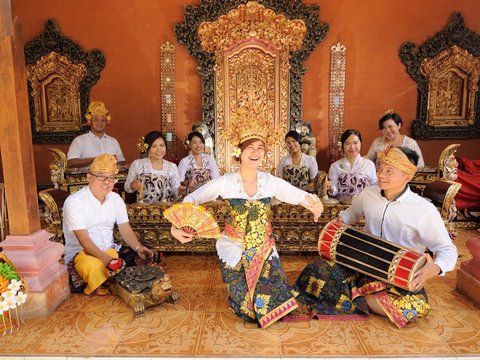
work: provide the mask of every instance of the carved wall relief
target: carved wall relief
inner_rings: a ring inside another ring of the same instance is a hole
[[[70,131],[80,131],[82,128],[82,115],[80,105],[80,92],[79,85],[86,75],[86,67],[82,64],[74,64],[65,57],[55,52],[52,52],[42,57],[35,63],[26,67],[27,77],[30,83],[31,89],[30,95],[33,99],[34,105],[34,130],[38,133],[54,133]]]
[[[319,22],[319,5],[304,5],[301,0],[282,1],[274,0],[261,0],[254,2],[243,0],[210,1],[201,0],[198,6],[185,6],[185,23],[177,24],[175,31],[177,39],[199,61],[199,72],[202,78],[202,90],[203,122],[209,127],[211,135],[216,137],[220,126],[224,126],[221,119],[225,117],[226,103],[237,96],[244,99],[247,93],[253,94],[240,79],[246,79],[249,72],[259,74],[266,69],[266,64],[270,63],[278,75],[277,82],[264,87],[266,99],[270,96],[267,89],[273,87],[283,96],[270,106],[275,106],[275,122],[282,121],[279,114],[286,114],[288,125],[293,128],[301,120],[302,84],[301,78],[307,68],[302,64],[319,43],[324,40],[330,25]],[[227,82],[217,83],[219,75],[218,65],[230,72],[232,64],[241,60],[239,53],[244,41],[249,41],[252,46],[250,53],[251,59],[262,57],[263,64],[254,64],[249,68],[245,63],[242,71],[235,71],[234,75],[238,77],[238,83]],[[225,153],[225,148],[221,148],[223,142],[215,138],[216,150]],[[283,71],[288,65],[287,77],[283,77]],[[229,91],[232,96],[219,95]],[[279,34],[285,34],[285,43]],[[298,42],[298,47],[292,46],[294,42]],[[289,54],[283,54],[288,47]],[[259,89],[255,96],[263,92]],[[264,80],[270,79],[265,75]],[[241,87],[242,91],[236,93]]]
[[[465,27],[462,15],[456,12],[445,29],[426,41],[416,49],[416,45],[412,43],[404,43],[400,49],[400,58],[405,65],[409,74],[418,84],[417,118],[413,123],[412,132],[415,138],[480,138],[480,111],[478,105],[480,101],[478,86],[480,75],[480,37],[474,32]]]
[[[34,143],[69,143],[75,137],[88,130],[83,124],[83,116],[88,108],[90,90],[100,77],[100,72],[106,64],[103,54],[97,48],[89,52],[84,51],[78,44],[65,37],[54,20],[50,19],[46,23],[44,32],[26,44],[24,49],[27,72],[27,80],[32,128],[32,136]]]

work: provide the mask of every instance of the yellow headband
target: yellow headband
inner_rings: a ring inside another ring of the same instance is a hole
[[[90,166],[90,171],[95,172],[110,173],[117,174],[119,171],[117,164],[117,160],[116,160],[115,156],[108,154],[101,154],[103,155],[98,155],[93,161]]]
[[[105,104],[101,101],[91,101],[88,107],[87,113],[85,114],[85,118],[87,121],[87,125],[91,125],[91,120],[95,117],[105,117],[108,125],[109,124],[111,123],[111,117],[109,114],[108,110],[105,106]]]
[[[417,168],[414,164],[410,162],[410,161],[403,151],[397,148],[391,147],[387,147],[384,151],[380,151],[378,154],[379,161],[381,161],[394,167],[410,175],[415,175]]]

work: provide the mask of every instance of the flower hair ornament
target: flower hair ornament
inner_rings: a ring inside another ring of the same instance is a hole
[[[241,149],[239,147],[235,146],[233,147],[232,156],[233,156],[238,160],[240,157],[241,153]]]
[[[91,126],[92,119],[95,117],[105,117],[107,124],[111,124],[111,117],[109,114],[108,110],[105,106],[105,104],[101,101],[92,101],[89,105],[86,113],[84,116],[87,121],[87,126]]]
[[[390,115],[394,114],[394,110],[390,108],[391,109],[388,109],[384,112],[382,116],[389,115]]]
[[[145,153],[147,152],[149,147],[147,143],[145,143],[145,137],[141,137],[138,142],[137,145],[138,150],[139,148],[140,153]]]
[[[189,144],[190,144],[190,140],[188,140],[188,136],[184,141],[183,143],[186,148],[188,148]]]
[[[248,105],[240,107],[231,113],[229,125],[224,134],[225,138],[231,142],[231,144],[237,147],[246,141],[252,139],[257,139],[262,141],[268,145],[274,145],[279,143],[282,138],[284,130],[282,129],[273,129],[275,126],[273,116],[266,111],[266,106],[254,106],[248,103]]]

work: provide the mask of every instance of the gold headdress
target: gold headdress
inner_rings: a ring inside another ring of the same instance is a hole
[[[400,149],[389,146],[383,151],[380,151],[378,154],[379,161],[381,161],[394,167],[410,175],[415,175],[417,168]]]
[[[268,115],[264,108],[248,105],[239,108],[231,114],[229,126],[225,132],[225,138],[229,140],[234,146],[238,146],[248,140],[253,139],[258,139],[269,145],[273,145],[279,143],[283,133],[279,129],[273,130],[274,125],[272,116]]]
[[[149,146],[146,142],[145,144],[145,137],[141,137],[139,140],[139,142],[137,144],[137,148],[139,149],[140,153],[146,153],[148,150]]]
[[[108,110],[105,106],[105,104],[101,101],[93,101],[89,104],[87,112],[84,117],[87,121],[87,125],[91,125],[91,121],[94,117],[101,116],[106,118],[107,124],[111,124],[111,117],[109,114]]]
[[[101,154],[103,155],[98,155],[93,161],[90,166],[90,171],[95,172],[110,173],[117,174],[119,171],[117,164],[117,160],[115,156],[110,154]]]

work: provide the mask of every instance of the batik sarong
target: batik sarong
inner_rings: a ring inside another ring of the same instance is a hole
[[[234,268],[221,262],[222,277],[229,294],[228,302],[230,307],[236,315],[248,321],[257,321],[262,328],[266,328],[296,308],[298,304],[293,295],[287,279],[278,257],[272,255],[274,239],[269,220],[271,198],[265,198],[258,200],[232,199],[227,200],[230,210],[230,214],[225,227],[225,234],[235,240],[243,242],[243,253],[240,261]]]
[[[287,320],[299,320],[309,318],[320,318],[343,319],[348,320],[366,318],[369,314],[369,310],[364,296],[374,294],[376,299],[391,321],[400,328],[420,317],[426,316],[429,311],[428,299],[424,289],[414,293],[382,282],[321,258],[306,266],[293,287],[294,292],[301,307]]]

